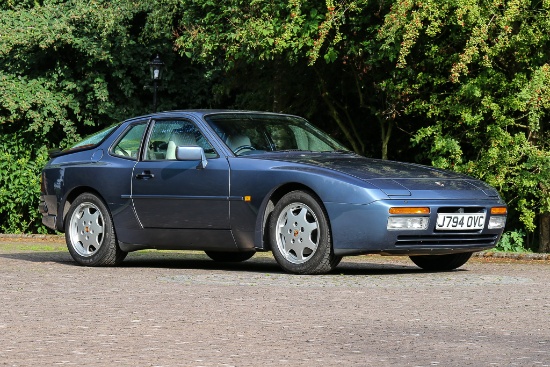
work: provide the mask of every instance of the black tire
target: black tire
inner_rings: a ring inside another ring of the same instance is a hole
[[[205,251],[206,255],[213,260],[219,262],[242,262],[247,260],[254,256],[255,251],[240,252],[225,252],[209,251]]]
[[[128,253],[121,250],[118,244],[111,215],[108,209],[102,200],[92,193],[84,193],[77,197],[73,202],[65,218],[65,237],[68,249],[71,255],[76,262],[82,265],[89,266],[111,266],[116,265],[122,262]]]
[[[283,270],[297,274],[319,274],[326,273],[334,269],[342,258],[334,255],[329,222],[323,206],[312,194],[304,191],[292,191],[281,198],[275,207],[269,221],[269,233],[272,252],[276,260]]]
[[[463,253],[440,255],[430,255],[410,256],[410,258],[416,265],[425,270],[432,271],[448,271],[456,269],[460,267],[466,263],[472,255],[471,251],[470,252]]]

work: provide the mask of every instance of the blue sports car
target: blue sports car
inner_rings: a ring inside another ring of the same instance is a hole
[[[238,111],[193,110],[165,112],[129,119],[85,139],[68,150],[52,152],[50,161],[43,170],[40,208],[45,226],[65,233],[68,250],[77,263],[90,266],[116,265],[122,261],[128,252],[143,249],[175,249],[202,250],[215,261],[245,261],[257,251],[271,251],[279,265],[287,272],[302,274],[327,273],[337,266],[343,256],[366,254],[406,255],[421,268],[433,271],[451,270],[464,265],[473,252],[494,247],[502,234],[506,221],[507,207],[495,189],[476,179],[426,166],[365,158],[353,153],[302,118],[284,114]]]

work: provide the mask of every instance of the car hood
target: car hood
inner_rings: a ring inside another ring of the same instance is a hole
[[[367,158],[355,154],[329,153],[313,154],[315,153],[287,154],[279,153],[277,160],[293,163],[309,165],[340,172],[367,182],[381,190],[390,197],[399,196],[415,198],[445,199],[462,198],[481,199],[491,197],[500,197],[495,189],[483,182],[464,175],[427,166],[415,164]]]

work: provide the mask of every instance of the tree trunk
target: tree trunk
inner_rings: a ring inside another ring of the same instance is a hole
[[[316,73],[318,77],[318,85],[320,90],[320,94],[323,100],[327,106],[330,115],[344,134],[348,142],[351,144],[353,151],[359,154],[364,154],[364,145],[359,141],[360,137],[354,135],[347,125],[344,123],[338,110],[338,105],[329,92],[329,89],[326,87],[325,82],[321,75],[319,71],[315,69]],[[352,129],[354,124],[351,124]]]
[[[393,120],[388,120],[387,125],[383,123],[381,127],[382,131],[382,137],[381,135],[382,145],[382,159],[387,161],[388,157],[388,148],[391,135],[393,126]]]
[[[550,213],[540,215],[540,241],[539,252],[544,253],[550,253]]]
[[[282,80],[282,73],[279,72],[281,68],[280,58],[277,56],[273,64],[273,69],[274,71],[272,88],[273,86],[273,97],[272,112],[282,112],[281,103],[282,98],[281,93],[283,93]]]
[[[381,115],[376,115],[380,126],[381,136],[381,159],[386,160],[388,159],[388,149],[394,123],[392,119],[385,120]]]

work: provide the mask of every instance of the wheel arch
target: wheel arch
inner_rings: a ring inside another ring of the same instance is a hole
[[[60,213],[62,220],[58,222],[59,226],[59,230],[63,232],[65,231],[65,222],[66,216],[72,203],[76,198],[82,194],[87,193],[91,193],[95,195],[99,198],[105,203],[105,200],[101,194],[95,189],[91,187],[87,186],[80,186],[74,188],[68,193],[63,202],[61,206],[61,213]],[[105,204],[108,210],[108,205]]]
[[[325,212],[326,213],[330,232],[331,230],[331,224],[324,204],[320,197],[313,188],[302,183],[294,182],[290,182],[281,185],[273,190],[265,199],[260,212],[262,215],[258,217],[258,221],[256,227],[256,248],[259,249],[269,251],[271,247],[269,239],[269,230],[268,225],[271,214],[279,200],[285,195],[293,191],[301,190],[308,193],[314,197]]]

